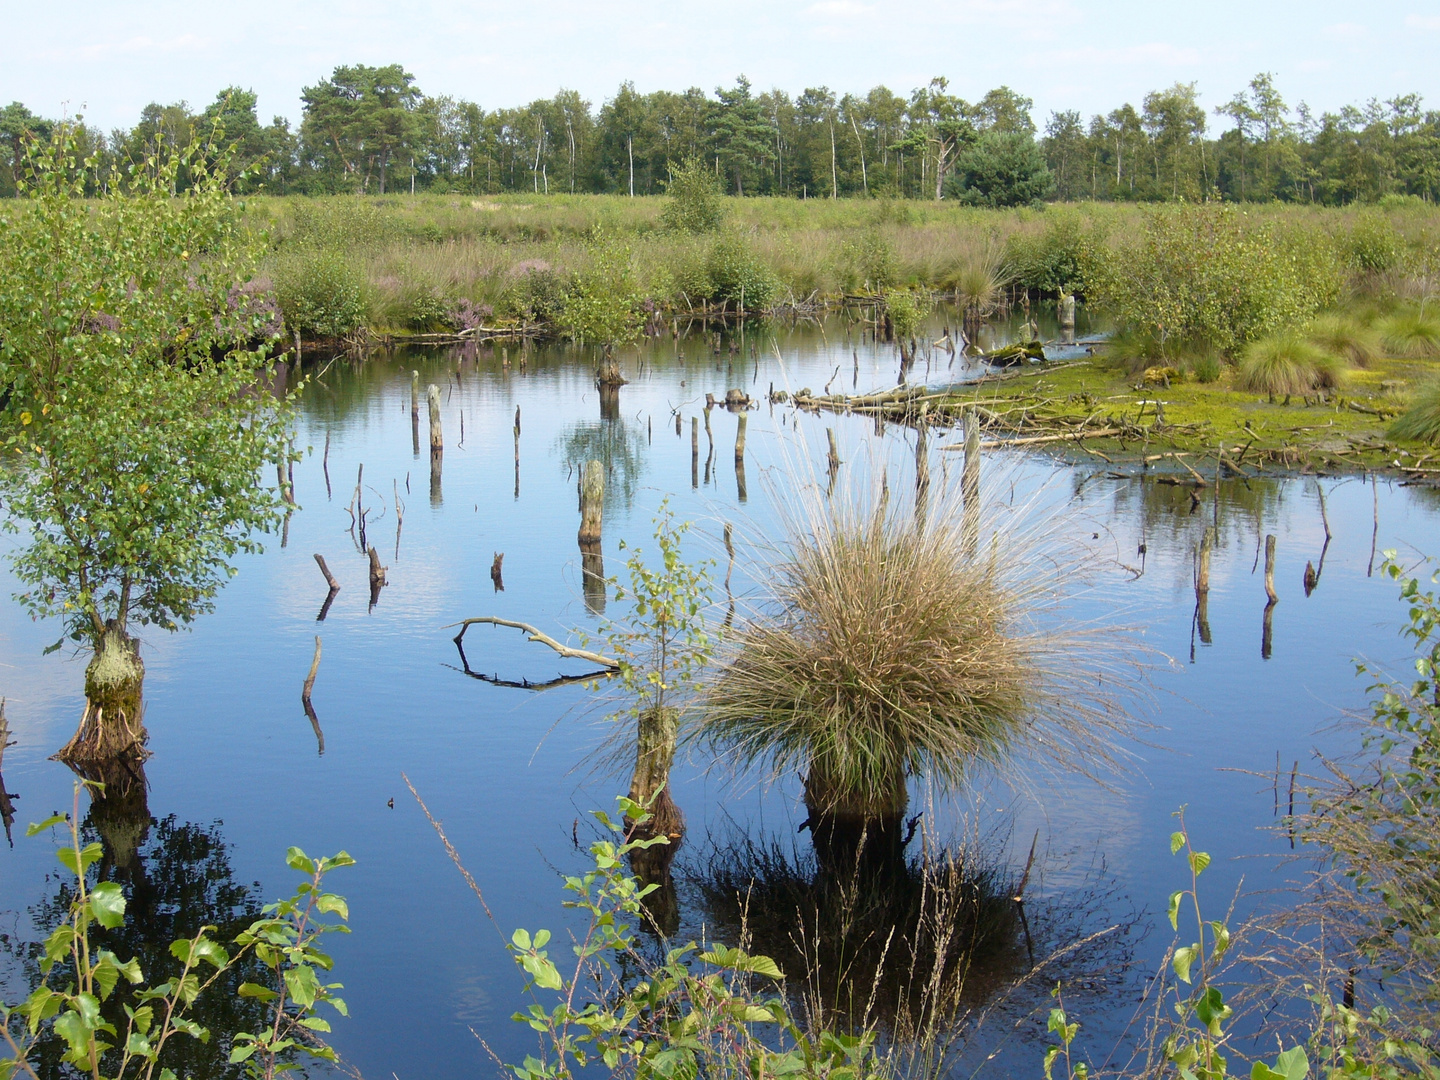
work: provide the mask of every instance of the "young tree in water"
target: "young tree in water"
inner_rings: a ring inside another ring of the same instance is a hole
[[[257,248],[225,186],[228,157],[198,143],[136,165],[126,191],[89,205],[81,199],[85,166],[76,155],[74,127],[61,124],[49,141],[28,143],[20,177],[22,198],[0,213],[0,420],[6,466],[0,472],[7,526],[23,538],[10,557],[24,591],[16,597],[34,616],[59,618],[68,637],[94,650],[86,675],[87,708],[81,727],[64,754],[75,763],[106,761],[141,752],[140,695],[143,673],[134,626],[180,627],[209,610],[238,553],[259,550],[253,535],[279,521],[281,495],[262,484],[261,466],[286,456],[289,408],[269,395],[260,380],[279,322],[249,287]],[[175,175],[183,168],[192,180],[182,195],[171,195]]]

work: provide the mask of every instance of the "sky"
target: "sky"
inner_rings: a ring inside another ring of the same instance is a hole
[[[1213,111],[1261,71],[1271,72],[1288,105],[1306,101],[1317,112],[1414,91],[1440,109],[1440,0],[1310,0],[1187,0],[764,0],[608,2],[604,0],[470,0],[236,0],[78,0],[54,5],[0,0],[6,46],[0,68],[0,104],[18,100],[46,117],[78,113],[102,129],[133,126],[146,103],[185,101],[198,110],[229,84],[257,91],[262,123],[277,114],[299,121],[301,87],[319,82],[338,65],[402,63],[427,95],[450,94],[490,108],[519,105],[569,87],[598,106],[626,79],[642,92],[698,86],[709,92],[744,73],[758,89],[827,86],[838,93],[863,92],[881,83],[902,94],[943,74],[954,92],[972,100],[1002,83],[1033,99],[1039,125],[1053,110],[1076,109],[1088,117],[1177,82],[1197,81],[1202,103]]]

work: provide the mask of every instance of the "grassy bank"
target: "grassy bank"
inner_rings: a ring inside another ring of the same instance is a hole
[[[978,409],[988,448],[1010,445],[1043,450],[1104,465],[1144,465],[1195,483],[1193,469],[1210,482],[1219,467],[1229,476],[1276,468],[1322,471],[1387,470],[1430,481],[1440,478],[1440,451],[1425,444],[1392,436],[1394,418],[1402,414],[1413,386],[1430,377],[1433,360],[1379,360],[1370,369],[1349,373],[1341,387],[1327,394],[1276,396],[1245,391],[1229,373],[1210,384],[1177,379],[1168,384],[1132,377],[1102,355],[985,379],[964,392],[904,390],[877,398],[797,397],[800,407],[883,413],[892,421],[914,423],[924,404],[928,423],[958,424],[966,407]]]
[[[463,303],[488,310],[493,321],[551,321],[574,280],[592,265],[597,234],[624,248],[634,269],[634,300],[679,309],[738,300],[737,277],[749,276],[753,309],[904,287],[951,293],[972,291],[978,270],[1000,287],[1048,296],[1064,290],[1097,294],[1121,252],[1144,233],[1156,210],[1134,205],[1096,204],[990,211],[944,203],[876,200],[719,199],[723,226],[718,234],[696,235],[664,227],[664,197],[576,196],[428,196],[373,198],[257,198],[249,200],[251,221],[269,232],[272,252],[266,271],[277,280],[302,285],[322,262],[330,275],[343,274],[359,295],[350,312],[352,329],[415,331],[461,326],[455,312]],[[1432,275],[1433,252],[1440,247],[1440,211],[1420,204],[1389,211],[1309,208],[1270,204],[1237,214],[1241,231],[1264,229],[1290,249],[1324,257],[1327,278],[1391,294],[1413,292],[1412,278]],[[717,261],[732,263],[730,275],[714,273],[717,245],[725,247]]]
[[[617,345],[668,329],[668,317],[698,313],[808,314],[864,297],[903,355],[912,355],[929,296],[953,298],[968,336],[1021,301],[1045,304],[1072,294],[1117,326],[1107,365],[1086,364],[1006,385],[988,423],[1011,436],[1044,441],[1088,418],[1116,431],[1102,436],[1092,421],[1083,445],[1100,455],[1225,452],[1259,464],[1299,464],[1297,453],[1315,467],[1402,467],[1440,435],[1440,211],[1422,204],[1388,209],[1081,204],[991,212],[939,202],[731,199],[701,189],[689,207],[677,199],[588,196],[409,197],[251,200],[248,217],[269,237],[268,276],[291,333],[320,338],[521,332]],[[1388,422],[1410,409],[1399,429]]]

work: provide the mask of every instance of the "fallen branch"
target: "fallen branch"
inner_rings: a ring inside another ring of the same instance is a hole
[[[562,644],[530,624],[494,617],[482,617],[468,618],[458,623],[450,624],[441,628],[461,627],[460,631],[453,639],[458,646],[471,624],[486,624],[509,627],[524,631],[528,636],[528,640],[546,645],[563,657],[585,660],[611,670],[618,670],[621,664],[618,660],[588,650],[576,649]]]
[[[1072,432],[1040,436],[1034,436],[1012,439],[986,440],[981,443],[981,449],[993,449],[1067,441],[1075,442],[1084,439],[1110,437],[1122,433],[1120,428],[1104,428],[1091,431],[1077,430]],[[963,444],[951,444],[940,447],[941,451],[960,451],[964,448]]]

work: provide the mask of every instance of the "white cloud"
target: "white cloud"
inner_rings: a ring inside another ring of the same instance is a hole
[[[1118,47],[1086,47],[1077,49],[1057,50],[1051,54],[1055,60],[1069,63],[1092,64],[1170,66],[1194,66],[1202,61],[1201,51],[1193,47],[1179,47],[1166,42],[1151,42],[1134,46]]]
[[[1321,34],[1326,40],[1343,43],[1350,43],[1367,36],[1368,30],[1364,25],[1348,22],[1342,22],[1322,27]]]
[[[859,3],[854,0],[822,0],[812,4],[806,9],[807,14],[823,17],[838,18],[855,18],[873,14],[875,10],[873,6]]]
[[[1431,16],[1409,15],[1404,20],[1405,26],[1409,28],[1435,31],[1440,29],[1440,16]]]
[[[172,39],[156,40],[147,36],[133,37],[122,41],[104,42],[82,46],[64,51],[66,55],[77,56],[87,59],[96,59],[107,56],[157,54],[196,50],[208,44],[208,40],[193,34],[185,34]]]

